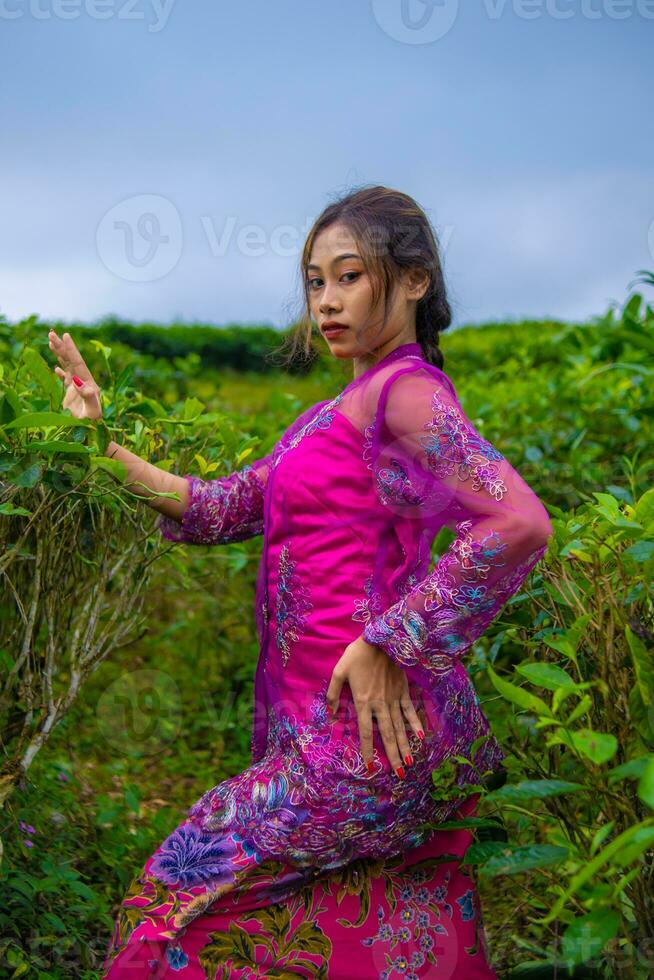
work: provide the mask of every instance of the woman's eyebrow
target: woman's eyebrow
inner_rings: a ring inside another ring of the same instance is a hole
[[[344,253],[337,256],[332,260],[332,266],[336,265],[338,262],[348,258],[354,258],[358,259],[361,257],[355,253]],[[307,269],[315,269],[319,270],[320,266],[314,263],[310,263],[307,265]]]

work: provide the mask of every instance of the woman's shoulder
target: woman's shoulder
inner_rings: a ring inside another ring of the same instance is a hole
[[[375,407],[385,406],[389,401],[392,403],[403,402],[409,410],[412,403],[416,405],[425,397],[431,397],[439,392],[444,392],[458,402],[455,385],[445,371],[430,363],[423,358],[408,355],[397,359],[391,364],[380,367],[371,380],[369,387],[369,396]]]
[[[327,405],[333,399],[323,399],[311,405],[302,411],[296,418],[284,431],[279,439],[280,444],[284,444],[309,423],[315,417],[322,407]]]

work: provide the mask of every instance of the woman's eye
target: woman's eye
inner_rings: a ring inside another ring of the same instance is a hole
[[[313,284],[317,282],[320,283],[321,281],[319,277],[315,277],[307,280],[310,289],[317,288]],[[350,282],[354,281],[360,274],[359,272],[353,272],[344,273],[341,278],[344,278],[346,276],[353,276],[356,278],[354,279],[347,280]]]

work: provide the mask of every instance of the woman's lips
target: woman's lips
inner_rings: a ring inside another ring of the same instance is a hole
[[[328,337],[336,336],[341,333],[348,329],[346,326],[335,326],[333,327],[325,327],[323,331],[325,336]]]

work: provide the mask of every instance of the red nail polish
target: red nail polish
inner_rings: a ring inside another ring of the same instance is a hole
[[[401,779],[405,779],[405,772],[402,766],[401,766],[396,769],[397,776]]]
[[[418,737],[421,741],[424,740],[425,736],[424,732],[422,730],[418,730],[417,735]]]
[[[372,761],[368,761],[367,764],[367,768],[369,773],[372,774],[374,771],[374,765]]]
[[[73,374],[72,377],[74,383],[79,387],[83,386],[84,382],[77,375]]]
[[[405,763],[409,766],[413,764],[413,760],[411,755],[409,753],[405,758]]]

